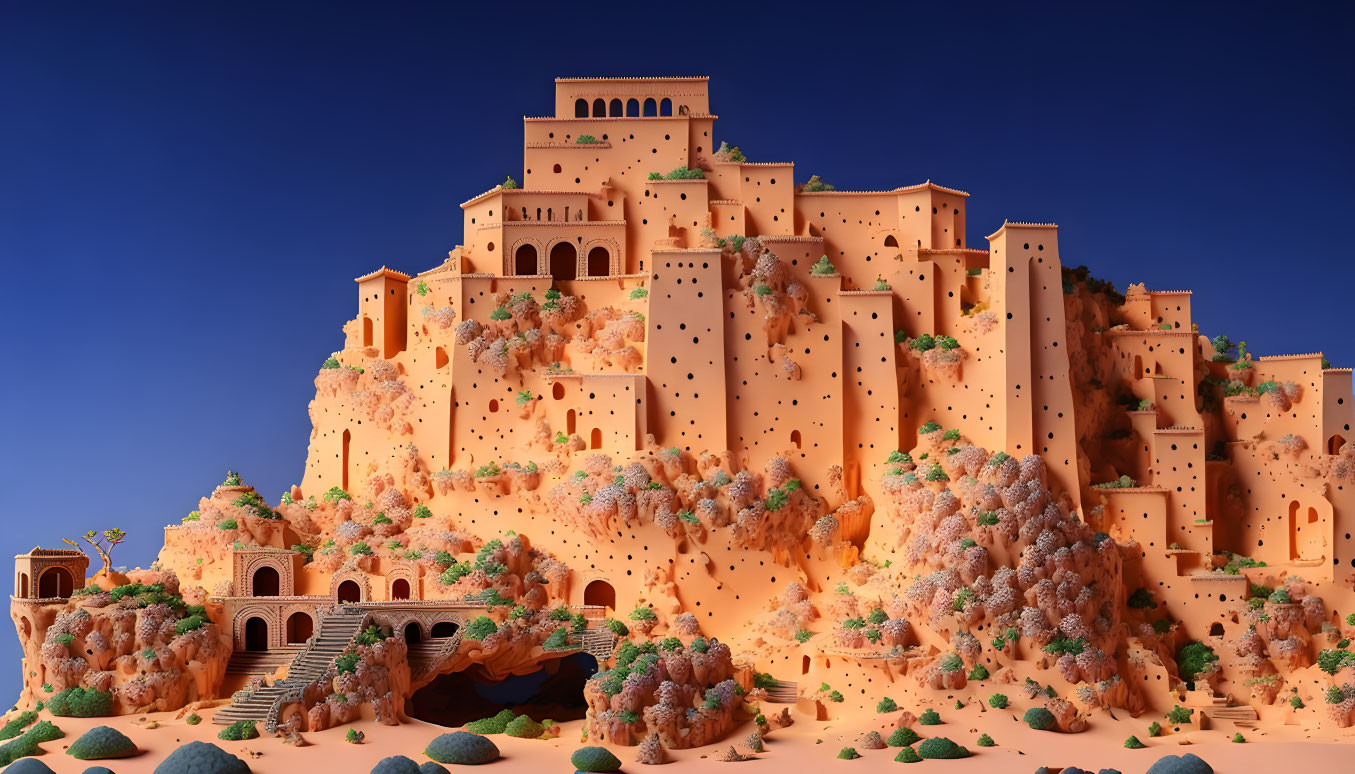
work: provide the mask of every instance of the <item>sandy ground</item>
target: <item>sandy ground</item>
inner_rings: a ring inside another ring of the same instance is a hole
[[[1162,755],[1195,752],[1224,774],[1287,769],[1297,764],[1308,770],[1330,772],[1349,771],[1355,747],[1355,731],[1325,742],[1306,741],[1299,727],[1243,730],[1248,744],[1229,743],[1236,729],[1222,726],[1206,731],[1191,731],[1150,739],[1145,730],[1150,718],[1112,720],[1103,714],[1087,733],[1068,735],[1030,730],[1012,713],[970,707],[942,712],[945,724],[917,728],[925,736],[946,736],[972,750],[972,758],[952,761],[925,761],[924,772],[1032,772],[1039,766],[1114,767],[1126,774],[1141,774]],[[447,729],[416,721],[392,728],[369,722],[354,725],[366,734],[366,742],[356,745],[345,742],[346,727],[304,734],[308,746],[297,748],[271,737],[230,743],[215,738],[222,727],[211,723],[208,709],[201,724],[191,727],[171,713],[100,719],[50,718],[67,733],[66,738],[43,745],[47,752],[40,758],[60,774],[78,774],[95,762],[76,761],[63,752],[86,728],[108,724],[122,729],[145,751],[136,757],[104,762],[118,774],[149,774],[175,747],[192,740],[210,741],[246,760],[256,774],[295,774],[308,771],[364,774],[383,757],[403,753],[418,762],[428,760],[420,753],[431,739]],[[792,727],[771,732],[765,753],[743,764],[752,771],[812,770],[849,771],[899,770],[893,760],[898,749],[860,750],[862,759],[840,761],[834,756],[873,724],[883,729],[883,716],[857,716],[819,723],[799,717]],[[569,755],[580,746],[581,721],[565,722],[560,738],[547,741],[491,736],[504,755],[490,770],[498,772],[570,772]],[[676,752],[669,772],[722,770],[729,765],[713,758],[724,746]],[[633,762],[634,748],[613,748],[629,773],[643,768]],[[980,725],[998,742],[996,748],[975,747]],[[1121,742],[1134,733],[1149,747],[1139,750],[1124,750]],[[742,740],[754,729],[750,721],[729,737],[729,743]],[[151,720],[160,723],[159,729],[144,728]]]

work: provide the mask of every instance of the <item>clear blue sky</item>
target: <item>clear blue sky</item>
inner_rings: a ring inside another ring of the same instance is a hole
[[[469,3],[13,2],[0,0],[0,259],[3,263],[0,484],[5,556],[91,529],[119,525],[131,534],[118,563],[146,565],[161,545],[160,526],[177,521],[233,467],[273,501],[302,474],[316,367],[342,343],[340,325],[356,311],[354,277],[384,264],[414,272],[436,265],[460,239],[460,202],[521,171],[521,116],[549,114],[555,75],[710,75],[717,133],[757,160],[794,160],[799,180],[815,172],[841,188],[886,188],[928,180],[970,191],[968,243],[978,243],[1005,219],[1059,222],[1063,257],[1117,283],[1192,290],[1200,329],[1247,340],[1258,355],[1324,350],[1336,365],[1355,365],[1355,338],[1342,332],[1355,274],[1348,256],[1353,196],[1351,4],[1164,3],[1049,10],[953,3],[787,6],[590,4]],[[19,673],[14,636],[0,634],[0,697],[17,694]]]

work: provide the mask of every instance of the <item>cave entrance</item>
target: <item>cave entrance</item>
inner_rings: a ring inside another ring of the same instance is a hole
[[[616,596],[615,591],[611,584],[603,580],[593,580],[585,587],[584,596],[584,604],[588,605],[614,609],[616,605]]]
[[[547,718],[558,721],[582,719],[588,710],[583,695],[584,683],[599,670],[596,660],[585,653],[575,653],[563,658],[544,661],[536,672],[494,680],[478,665],[462,671],[441,675],[415,693],[407,706],[410,715],[426,722],[449,727],[457,727],[474,720],[491,716],[504,709],[528,715],[538,722]]]

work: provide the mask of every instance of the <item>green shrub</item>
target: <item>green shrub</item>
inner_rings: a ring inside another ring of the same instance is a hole
[[[497,624],[491,619],[486,616],[479,616],[468,624],[465,631],[464,637],[471,640],[482,641],[486,637],[497,632],[498,630]]]
[[[517,189],[518,185],[516,181],[509,175],[501,186],[503,189],[508,190]]]
[[[324,501],[333,503],[342,500],[352,500],[351,495],[341,488],[336,486],[325,492],[322,498]]]
[[[1049,730],[1056,725],[1056,719],[1051,711],[1042,707],[1035,707],[1027,710],[1023,719],[1026,724],[1031,728],[1037,730]]]
[[[65,733],[49,721],[40,721],[31,728],[18,737],[0,747],[0,767],[6,766],[22,757],[37,755],[42,752],[38,744],[63,738]]]
[[[976,745],[982,747],[991,747],[995,746],[995,742],[988,734],[984,733],[977,740]]]
[[[576,140],[576,144],[594,144],[598,142],[594,136],[589,134],[581,134]]]
[[[218,738],[227,741],[240,741],[250,739],[258,738],[259,735],[254,721],[239,721],[228,726],[218,734]]]
[[[197,725],[201,723],[202,718],[195,713],[191,713],[186,716],[185,721],[188,725]]]
[[[920,725],[938,725],[942,723],[942,721],[937,711],[929,708],[920,715],[918,721]]]
[[[323,362],[321,368],[324,369],[336,369],[340,368],[340,364],[336,357],[331,356]]]
[[[969,757],[970,753],[964,748],[945,737],[934,737],[925,740],[918,744],[916,750],[919,756],[924,759],[955,759]]]
[[[505,725],[505,733],[509,736],[517,738],[537,738],[541,736],[544,730],[542,726],[530,717],[524,714],[517,717]]]
[[[465,727],[468,731],[479,734],[491,734],[504,733],[509,723],[516,719],[517,715],[511,710],[505,709],[491,717],[485,718],[467,723]]]
[[[1188,684],[1192,683],[1197,675],[1212,663],[1218,660],[1218,656],[1207,646],[1199,642],[1189,642],[1178,649],[1176,655],[1177,664],[1181,679]]]
[[[335,660],[335,665],[338,673],[342,674],[347,673],[355,673],[357,664],[360,660],[360,656],[356,653],[348,653],[338,656]]]
[[[218,523],[218,528],[222,530],[230,530],[238,528],[238,524],[235,519],[227,518]]]
[[[820,276],[829,275],[833,275],[838,272],[825,254],[811,268],[811,274]]]
[[[641,287],[633,288],[629,295],[629,300],[640,300],[648,297],[648,293],[647,289]]]
[[[1299,696],[1295,695],[1290,697],[1289,702],[1291,706],[1295,709],[1301,709],[1305,706],[1302,700]]]
[[[1317,661],[1319,668],[1328,674],[1335,675],[1342,669],[1355,663],[1355,655],[1348,651],[1340,649],[1323,649],[1319,654]]]
[[[840,759],[844,759],[848,760],[857,759],[861,757],[861,756],[854,747],[843,747],[835,758]]]
[[[111,715],[113,694],[92,688],[73,687],[65,689],[51,697],[47,703],[47,708],[53,715],[71,717],[99,717]]]
[[[914,749],[906,746],[898,754],[894,759],[896,762],[913,763],[921,762],[923,760]]]
[[[988,702],[989,706],[995,709],[1005,709],[1008,705],[1008,698],[1006,695],[999,693],[995,693],[989,697]]]
[[[423,753],[431,759],[440,763],[459,765],[474,765],[487,763],[499,759],[500,753],[496,745],[485,737],[478,734],[458,731],[438,736],[428,746]]]
[[[981,681],[989,678],[990,674],[987,668],[982,664],[977,664],[975,666],[968,676],[969,680]]]
[[[1194,710],[1180,707],[1179,705],[1174,705],[1173,709],[1166,714],[1166,718],[1172,725],[1177,725],[1189,723],[1193,714]]]
[[[839,691],[833,690],[829,695],[829,700],[836,703],[841,703],[845,701],[845,697]]]
[[[814,634],[804,629],[798,629],[794,636],[798,643],[804,643],[814,636],[812,635]]]
[[[20,735],[24,728],[25,728],[38,720],[38,713],[34,711],[24,711],[6,723],[0,730],[0,740],[8,740]]]
[[[544,641],[542,646],[544,650],[558,650],[572,647],[568,640],[568,631],[563,627],[558,628]]]
[[[1150,738],[1159,736],[1161,732],[1161,724],[1155,721],[1148,726],[1148,734]]]
[[[630,620],[639,622],[644,621],[652,621],[657,619],[657,616],[651,608],[641,605],[632,610],[628,615]]]
[[[1231,741],[1234,743],[1244,743],[1246,740],[1240,732],[1236,732],[1234,736]]]
[[[1146,747],[1137,737],[1131,735],[1124,742],[1123,746],[1128,749],[1141,749]]]
[[[941,430],[941,426],[934,421],[929,421],[919,428],[918,433],[920,435],[930,434],[937,431]]]
[[[886,743],[890,746],[897,747],[907,747],[912,745],[921,739],[920,735],[910,728],[904,727],[899,727],[888,738]]]
[[[876,708],[877,713],[891,713],[899,709],[897,704],[891,697],[884,697],[877,703]]]

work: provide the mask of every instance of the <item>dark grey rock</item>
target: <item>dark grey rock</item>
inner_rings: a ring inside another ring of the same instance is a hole
[[[46,763],[32,757],[24,757],[15,761],[3,769],[7,774],[56,774]]]
[[[1178,756],[1165,756],[1157,761],[1148,769],[1147,774],[1214,774],[1212,767],[1199,757],[1191,753]]]
[[[419,768],[420,774],[450,774],[449,770],[445,767],[435,762],[430,761],[422,764]]]
[[[369,774],[420,774],[419,766],[415,761],[405,756],[392,756],[384,759],[377,763]]]
[[[155,768],[154,774],[251,774],[251,769],[244,761],[213,744],[199,741],[194,741],[179,747]]]
[[[425,755],[440,763],[448,763],[456,765],[477,765],[491,762],[500,758],[500,752],[495,744],[484,736],[468,732],[459,731],[441,735],[432,740],[425,751]]]

